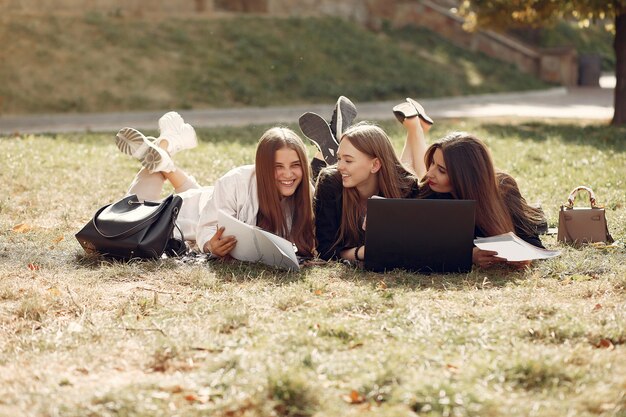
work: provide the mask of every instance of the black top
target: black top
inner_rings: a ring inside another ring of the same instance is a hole
[[[310,163],[311,169],[311,178],[314,184],[315,183],[316,183],[318,177],[321,171],[327,166],[326,162],[317,158],[313,158]]]

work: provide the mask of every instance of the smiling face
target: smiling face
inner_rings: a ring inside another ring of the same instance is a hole
[[[436,149],[433,155],[432,161],[426,174],[428,184],[433,191],[440,193],[448,193],[452,192],[452,188],[441,149]]]
[[[380,167],[380,164],[377,158],[373,158],[354,147],[348,138],[344,137],[340,142],[337,153],[338,160],[337,164],[337,168],[342,177],[342,183],[344,187],[349,188],[353,187],[364,188],[377,184],[377,173]]]
[[[275,152],[275,178],[277,187],[279,192],[282,197],[288,197],[294,194],[302,180],[303,174],[303,168],[299,157],[296,151],[288,147],[284,147]]]

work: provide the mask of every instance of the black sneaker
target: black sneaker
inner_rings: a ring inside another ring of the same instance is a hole
[[[330,123],[330,128],[337,142],[340,140],[343,134],[352,124],[357,114],[357,110],[354,104],[345,96],[340,96],[334,109]]]
[[[299,126],[304,135],[319,148],[327,165],[334,165],[337,161],[336,153],[338,148],[338,143],[333,134],[327,122],[322,117],[315,113],[309,112],[305,112],[299,119]]]
[[[425,111],[422,105],[416,101],[410,98],[406,98],[406,102],[401,103],[393,107],[393,113],[400,123],[403,123],[405,119],[413,117],[418,116],[427,123],[431,125],[434,123],[433,119],[428,116]]]

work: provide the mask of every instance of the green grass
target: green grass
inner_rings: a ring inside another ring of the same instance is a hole
[[[626,262],[625,130],[596,124],[457,120],[435,123],[430,137],[438,137],[452,129],[466,129],[487,140],[498,166],[514,174],[527,200],[542,202],[551,226],[556,226],[558,207],[576,184],[591,185],[606,208],[610,231],[621,243],[613,249],[563,247],[550,235],[543,243],[563,250],[561,257],[535,263],[529,270],[474,270],[468,274],[420,275],[398,271],[378,275],[333,263],[288,274],[251,264],[180,262],[176,260],[118,263],[85,257],[73,236],[99,206],[121,196],[139,164],[118,152],[110,134],[37,135],[0,137],[0,181],[4,186],[0,202],[0,415],[127,416],[183,415],[188,416],[391,416],[416,414],[430,416],[624,416],[626,409]],[[176,160],[203,184],[210,184],[230,167],[252,162],[255,142],[266,126],[199,130],[199,148],[176,155]],[[399,150],[403,138],[398,124],[382,123]]]
[[[358,101],[401,98],[406,96],[437,97],[476,93],[545,88],[545,84],[530,76],[518,72],[513,66],[455,46],[431,32],[415,29],[393,30],[373,33],[355,24],[337,19],[273,19],[254,17],[236,17],[224,19],[165,19],[139,20],[91,13],[81,17],[46,16],[23,19],[0,19],[0,38],[5,39],[4,58],[0,73],[0,113],[90,112],[161,109],[283,105],[297,103],[332,102],[342,94]]]

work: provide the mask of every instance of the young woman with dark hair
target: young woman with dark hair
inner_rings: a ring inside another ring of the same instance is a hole
[[[315,245],[312,208],[312,186],[306,149],[301,139],[290,129],[279,127],[271,128],[264,133],[257,144],[255,164],[234,168],[216,181],[215,186],[201,187],[194,178],[175,166],[170,156],[177,151],[195,147],[197,142],[195,132],[176,112],[169,112],[158,121],[161,133],[158,139],[148,138],[133,128],[120,129],[116,137],[117,145],[122,151],[139,159],[144,167],[137,174],[128,192],[143,200],[159,200],[165,180],[169,181],[183,199],[183,203],[177,222],[187,241],[195,242],[199,250],[221,257],[227,256],[237,243],[233,236],[224,236],[224,227],[218,227],[217,214],[220,209],[242,221],[283,237],[296,245],[298,256],[314,257]]]
[[[399,160],[388,137],[380,127],[367,123],[360,123],[350,127],[343,133],[337,151],[337,164],[323,169],[318,177],[314,203],[318,255],[323,259],[339,258],[354,261],[363,260],[365,255],[363,223],[366,215],[367,200],[374,195],[389,198],[416,198],[419,189],[417,179]]]
[[[537,226],[544,220],[541,210],[529,206],[521,194],[516,182],[510,175],[495,170],[489,150],[481,140],[465,132],[453,132],[426,148],[424,160],[427,170],[422,177],[418,198],[442,198],[476,200],[476,236],[486,237],[512,232],[532,245],[543,247],[537,233]],[[483,267],[506,261],[497,257],[495,252],[481,250],[474,248],[473,262]],[[407,119],[402,123],[407,129],[407,143],[421,128],[420,124],[411,119]],[[512,265],[523,266],[530,262],[520,262]]]
[[[513,231],[512,221],[499,190],[495,172],[489,152],[483,143],[473,136],[463,132],[453,132],[430,146],[427,150],[425,156],[425,163],[428,169],[419,194],[419,198],[441,198],[443,194],[449,194],[450,198],[476,200],[476,229],[483,236],[491,236]]]

